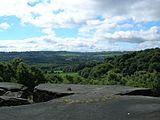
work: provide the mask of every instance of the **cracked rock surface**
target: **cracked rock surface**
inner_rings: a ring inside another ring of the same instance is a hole
[[[127,93],[140,90],[144,91],[149,89],[140,88],[136,88],[124,86],[110,85],[111,86],[85,85],[75,85],[53,84],[41,84],[35,88],[35,91],[39,100],[43,100],[43,95],[47,95],[51,97],[62,94],[66,94],[68,95],[61,96],[56,99],[49,100],[48,102],[44,102],[35,104],[7,107],[0,107],[0,120],[57,120],[159,120],[160,116],[160,98],[158,97],[135,95],[130,96],[124,95],[122,96],[117,94],[123,93]]]
[[[30,104],[30,102],[26,99],[25,98],[25,93],[26,87],[23,86],[23,85],[15,83],[4,82],[0,82],[0,106],[14,106],[21,105]]]

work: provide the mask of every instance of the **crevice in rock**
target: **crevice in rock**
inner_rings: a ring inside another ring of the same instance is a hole
[[[160,91],[156,90],[148,89],[141,89],[137,90],[129,91],[128,92],[116,94],[119,95],[123,95],[121,96],[126,95],[139,96],[147,96],[156,97],[160,97]]]
[[[54,99],[63,97],[71,95],[75,94],[71,92],[66,93],[68,92],[65,93],[64,91],[64,93],[52,92],[47,91],[43,90],[35,90],[33,94],[33,101],[36,103],[42,102],[46,102]]]
[[[1,89],[1,93],[2,93],[0,96],[0,107],[5,106],[15,106],[24,105],[38,103],[42,102],[46,102],[54,99],[63,97],[75,94],[71,92],[65,93],[66,92],[61,93],[55,92],[51,92],[43,90],[37,90],[35,89],[33,93],[29,93],[27,90],[23,91],[17,91],[17,89],[15,93],[15,90],[10,91],[6,91],[3,89]]]
[[[0,97],[0,107],[5,106],[16,106],[23,105],[32,104],[26,99],[20,98],[16,98],[4,96],[2,97]]]

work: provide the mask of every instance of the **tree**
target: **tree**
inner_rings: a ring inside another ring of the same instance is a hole
[[[108,71],[114,68],[114,66],[112,64],[108,63],[103,63],[105,64],[101,64],[97,66],[92,69],[89,75],[89,78],[99,78],[103,76],[105,73],[106,75]]]
[[[3,79],[3,82],[10,82],[13,78],[14,76],[15,78],[14,74],[15,76],[14,71],[15,70],[13,70],[11,65],[4,62],[0,62],[0,72],[1,82]]]
[[[26,64],[22,63],[20,63],[17,67],[16,74],[18,82],[17,80],[17,82],[26,86],[26,88],[27,86],[29,90],[33,90],[33,89],[35,85],[35,81],[32,79],[33,77],[28,66]]]
[[[80,75],[85,78],[88,78],[89,74],[90,74],[91,68],[85,67],[87,68],[82,69],[84,70],[79,71],[79,75]]]
[[[30,67],[26,65],[26,64],[22,62],[23,63],[20,63],[17,67],[16,73],[18,81],[18,83],[20,83],[26,86],[27,86],[30,91],[33,91],[34,87],[39,84],[41,83],[45,83],[47,81],[41,71],[37,69],[34,67]]]
[[[48,81],[45,79],[45,77],[42,72],[38,69],[34,67],[32,67],[30,68],[31,76],[33,78],[31,78],[34,82],[34,84],[35,86],[41,83],[44,83]]]
[[[160,72],[160,64],[157,62],[153,63],[152,62],[149,66],[149,70],[147,71],[154,72],[155,71]]]
[[[12,63],[13,69],[15,69],[16,70],[19,64],[25,61],[21,60],[23,59],[17,58],[15,58],[11,60],[11,65]]]

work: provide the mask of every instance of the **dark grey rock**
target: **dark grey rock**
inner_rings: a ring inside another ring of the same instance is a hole
[[[33,96],[33,101],[37,103],[40,102],[44,102],[54,99],[66,96],[74,94],[75,93],[73,93],[69,92],[71,93],[66,92],[65,94],[65,92],[61,93],[55,92],[45,91],[39,90],[35,90]]]
[[[5,94],[6,91],[4,89],[0,88],[0,96],[4,94]]]
[[[0,110],[0,120],[52,120],[159,120],[160,116],[160,99],[151,97],[139,96],[133,97],[135,96],[121,96],[116,98],[110,99],[106,101],[93,102],[89,103],[73,103],[67,104],[69,103],[64,103],[62,98],[53,100],[49,102],[28,105],[24,106],[8,107],[1,107]],[[83,97],[81,94],[78,96]]]
[[[77,96],[75,97],[82,100],[80,101],[91,99],[98,99],[102,97],[103,96],[108,96],[128,94],[131,93],[135,95],[141,95],[145,94],[146,96],[148,93],[148,96],[151,95],[151,90],[146,88],[137,88],[125,86],[115,85],[107,85],[109,86],[103,85],[82,85],[64,84],[41,84],[37,86],[36,85],[34,93],[34,97],[33,97],[35,102],[43,102],[48,101],[52,99],[61,97],[71,95],[72,99],[76,98],[73,96]],[[69,88],[70,90],[67,89]]]
[[[30,103],[27,99],[23,99],[26,98],[26,87],[23,86],[23,85],[15,83],[4,82],[0,82],[0,106],[14,106],[19,105],[30,104]]]
[[[88,93],[99,92],[97,93],[101,92],[103,93],[105,92],[109,94],[114,94],[123,92],[131,90],[141,89],[140,88],[136,88],[127,86],[113,85],[83,85],[67,84],[41,84],[37,86],[36,85],[35,90],[37,90],[46,91],[56,93],[54,92],[59,93],[67,93],[82,94]],[[72,90],[68,90],[69,87]]]
[[[113,85],[115,86],[82,85],[68,85],[60,84],[62,85],[48,84],[41,84],[35,88],[35,93],[39,95],[38,98],[43,99],[43,95],[48,95],[52,97],[56,94],[67,93],[74,93],[71,95],[67,96],[41,103],[22,106],[8,107],[0,107],[0,120],[29,120],[27,119],[34,120],[145,120],[159,120],[160,116],[160,98],[156,97],[144,96],[130,96],[126,95],[122,96],[117,94],[130,92],[142,89],[145,90],[145,89],[129,87],[125,86],[121,86]],[[67,89],[71,87],[71,91]]]
[[[20,91],[14,92],[8,91],[4,94],[2,95],[5,96],[17,98],[24,98],[25,94],[25,92],[24,91]]]
[[[5,90],[8,91],[13,91],[14,92],[19,91],[23,91],[27,89],[24,85],[16,83],[4,82],[0,82],[0,88]]]
[[[17,98],[5,96],[0,96],[0,106],[12,106],[23,105],[30,104],[30,103],[27,99]]]

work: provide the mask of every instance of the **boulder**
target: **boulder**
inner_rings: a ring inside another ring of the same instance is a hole
[[[4,89],[0,88],[0,96],[4,94],[5,94],[6,91]]]
[[[24,98],[27,98],[26,91],[27,93],[26,89],[28,89],[24,86],[20,84],[14,83],[4,82],[0,82],[0,106],[14,106],[19,105],[30,104],[30,102],[26,99]]]
[[[27,98],[27,87],[24,86],[24,85],[16,83],[4,82],[0,82],[0,96],[3,96],[1,95],[10,97],[23,98]]]
[[[0,106],[13,106],[22,105],[31,104],[27,99],[19,98],[10,97],[4,96],[0,96]]]
[[[54,99],[66,96],[74,94],[75,93],[69,92],[55,92],[57,91],[54,92],[42,90],[35,89],[34,92],[33,97],[33,101],[37,103],[40,102],[44,102]]]
[[[5,90],[8,91],[16,92],[19,91],[25,91],[27,89],[24,85],[16,83],[6,82],[0,82],[0,88]]]
[[[27,94],[23,91],[19,91],[15,92],[8,91],[4,94],[2,95],[5,96],[17,98],[26,98],[25,94],[26,95]]]

